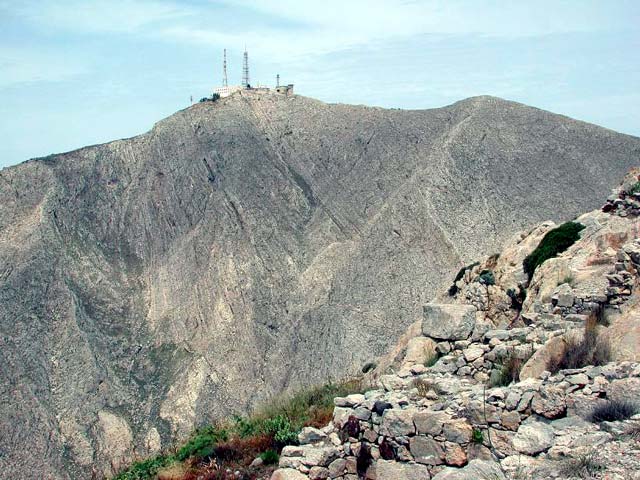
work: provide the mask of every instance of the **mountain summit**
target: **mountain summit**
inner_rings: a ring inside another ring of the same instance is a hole
[[[284,389],[342,377],[381,355],[422,313],[422,308],[462,265],[496,251],[513,232],[549,219],[560,222],[595,207],[640,156],[640,139],[498,98],[477,96],[440,109],[409,111],[327,104],[306,97],[242,92],[216,102],[203,102],[172,115],[141,136],[29,161],[0,171],[0,399],[0,469],[7,478],[86,478],[108,476],[135,456],[148,456],[186,436],[193,427],[252,407]]]

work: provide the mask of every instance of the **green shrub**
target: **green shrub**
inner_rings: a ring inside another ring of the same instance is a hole
[[[632,185],[627,193],[631,195],[640,193],[640,181],[639,181]]]
[[[488,286],[493,285],[495,285],[495,277],[493,271],[489,270],[483,270],[480,274],[478,278],[478,281],[482,284],[484,284]]]
[[[260,457],[265,465],[273,465],[278,463],[279,461],[279,456],[277,452],[273,450],[268,450],[260,454]]]
[[[157,456],[157,457],[134,463],[126,470],[115,476],[113,480],[147,480],[154,479],[159,470],[168,466],[175,462],[175,458],[171,456]]]
[[[477,444],[482,444],[484,440],[484,436],[482,430],[475,428],[474,428],[472,432],[472,441]]]
[[[579,238],[579,232],[585,228],[582,224],[575,222],[567,222],[548,232],[544,237],[536,249],[528,256],[523,260],[523,268],[530,281],[537,267],[550,258],[552,258],[563,252],[576,242]]]
[[[217,443],[228,440],[228,434],[226,430],[211,426],[197,430],[188,442],[177,451],[176,460],[183,461],[192,457],[200,459],[210,457],[214,452],[215,447]]]

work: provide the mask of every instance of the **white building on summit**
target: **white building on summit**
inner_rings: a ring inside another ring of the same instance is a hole
[[[242,90],[252,90],[266,92],[271,90],[270,88],[259,85],[258,87],[252,87],[250,83],[249,71],[248,54],[246,48],[243,55],[243,62],[242,81],[241,85],[228,86],[226,49],[224,49],[223,56],[223,75],[222,86],[215,87],[213,93],[219,95],[222,99]],[[275,92],[287,95],[293,94],[293,84],[284,85],[280,85],[279,81],[280,77],[278,73]]]

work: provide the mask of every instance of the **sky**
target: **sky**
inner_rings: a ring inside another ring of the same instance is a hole
[[[413,0],[256,0],[185,0],[0,0],[0,168],[32,158],[141,134],[150,129],[154,123],[208,94],[222,82],[222,49],[227,48],[230,84],[240,83],[244,45],[249,51],[251,83],[273,85],[278,72],[283,83],[294,83],[296,93],[329,102],[412,109],[441,107],[474,95],[494,95],[563,114],[640,137],[640,1],[634,0]]]

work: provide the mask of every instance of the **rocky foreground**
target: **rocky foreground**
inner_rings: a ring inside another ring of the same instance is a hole
[[[435,303],[425,306],[423,320],[412,326],[397,346],[369,375],[379,386],[365,393],[336,398],[332,423],[322,429],[306,428],[299,434],[300,446],[285,446],[272,480],[322,479],[449,480],[563,478],[640,479],[640,312],[638,286],[640,279],[640,181],[640,169],[629,174],[602,209],[578,217],[575,221],[584,226],[579,239],[567,251],[539,265],[530,281],[523,269],[523,261],[555,226],[550,221],[513,238],[501,253],[462,270],[454,286]],[[567,358],[586,363],[575,368],[562,368]],[[623,416],[610,410],[615,406],[628,409]],[[576,355],[587,344],[589,348]]]

